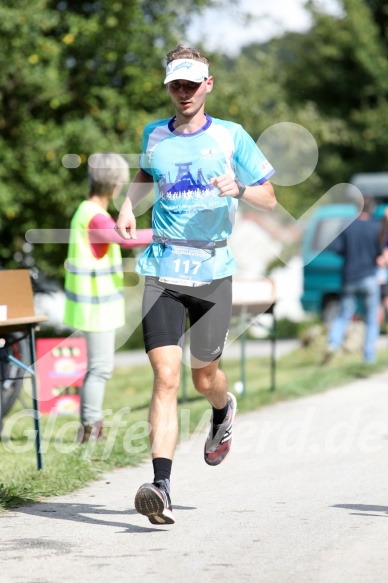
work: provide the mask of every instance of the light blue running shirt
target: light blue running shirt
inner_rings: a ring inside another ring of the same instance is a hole
[[[233,197],[218,197],[219,190],[210,184],[210,179],[225,174],[238,178],[246,185],[263,184],[275,171],[248,133],[239,124],[210,117],[206,114],[207,121],[201,129],[191,134],[182,134],[172,126],[175,118],[160,120],[149,124],[144,128],[140,169],[154,179],[155,193],[152,221],[154,236],[185,241],[219,241],[228,239],[232,232],[238,200]],[[160,260],[163,248],[160,243],[151,243],[139,258],[136,269],[139,274],[158,277]],[[236,270],[236,264],[229,246],[216,248],[213,279],[220,279],[232,275]]]

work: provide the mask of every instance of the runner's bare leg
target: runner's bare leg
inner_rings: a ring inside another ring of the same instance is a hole
[[[162,457],[163,458],[173,459],[178,436],[178,425],[177,402],[180,379],[180,373],[182,353],[182,349],[178,346],[166,346],[149,350],[148,355],[149,359],[154,372],[154,383],[152,397],[149,410],[150,436],[150,441],[152,456],[154,458]]]
[[[207,398],[211,405],[216,409],[221,409],[225,407],[227,403],[227,381],[225,373],[219,369],[219,358],[209,363],[201,361],[192,356],[191,358],[193,383],[197,391]]]

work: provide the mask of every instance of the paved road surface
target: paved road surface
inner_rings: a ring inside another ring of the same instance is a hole
[[[202,458],[204,432],[179,445],[174,462],[172,496],[176,525],[156,527],[134,511],[133,498],[139,484],[151,479],[151,462],[146,462],[141,467],[116,471],[81,491],[0,515],[0,583],[124,582],[145,583],[217,582],[221,581],[263,583],[378,583],[387,581],[388,499],[388,376],[387,372],[319,395],[277,404],[249,414],[237,415],[233,453],[225,463],[215,468],[207,467]]]

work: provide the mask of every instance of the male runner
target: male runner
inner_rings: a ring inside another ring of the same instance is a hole
[[[140,166],[121,209],[116,228],[124,239],[136,238],[136,222],[132,208],[154,188],[155,195],[152,224],[154,239],[139,259],[136,271],[146,277],[143,301],[143,331],[145,346],[154,374],[153,392],[149,410],[150,440],[155,480],[140,487],[135,498],[135,508],[154,524],[173,524],[174,520],[170,497],[170,474],[178,433],[177,404],[183,343],[187,312],[189,317],[192,379],[196,390],[207,398],[212,407],[211,428],[204,447],[204,459],[207,464],[215,466],[222,462],[230,451],[233,421],[236,411],[236,398],[228,391],[226,375],[219,368],[219,362],[229,329],[232,300],[232,275],[237,267],[226,241],[230,237],[239,198],[258,209],[271,212],[276,206],[274,191],[268,179],[275,171],[244,129],[236,123],[213,118],[205,112],[205,98],[213,89],[213,78],[209,73],[209,60],[197,50],[179,45],[168,53],[165,85],[175,111],[174,117],[148,124],[144,129]]]

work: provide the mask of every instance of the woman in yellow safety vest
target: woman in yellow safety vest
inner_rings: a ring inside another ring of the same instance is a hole
[[[90,438],[95,439],[103,438],[102,408],[106,383],[113,371],[115,346],[115,330],[125,324],[125,311],[123,291],[123,279],[122,260],[120,247],[129,248],[150,244],[152,238],[152,229],[137,230],[137,239],[123,240],[114,230],[115,222],[107,210],[115,190],[121,185],[129,182],[129,170],[128,165],[122,156],[112,153],[93,154],[89,159],[89,179],[90,187],[88,199],[82,202],[71,220],[69,245],[66,263],[64,323],[83,332],[86,341],[88,362],[87,372],[80,392],[81,406],[81,425],[79,433],[79,441],[83,442]]]

